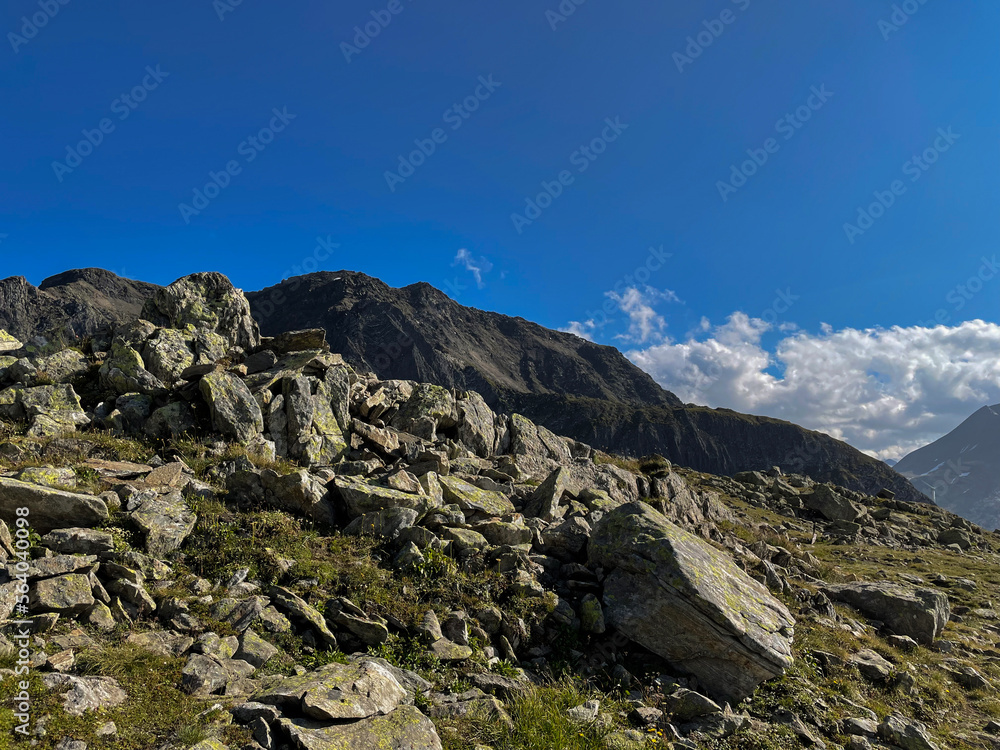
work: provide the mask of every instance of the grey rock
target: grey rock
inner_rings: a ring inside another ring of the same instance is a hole
[[[146,551],[151,555],[159,557],[178,549],[193,530],[198,518],[189,508],[182,494],[178,489],[167,494],[146,499],[129,517],[144,534]]]
[[[788,610],[761,585],[747,576],[731,559],[668,521],[645,503],[629,503],[610,512],[598,522],[589,546],[590,563],[612,571],[605,582],[604,613],[607,621],[635,641],[697,677],[710,694],[735,703],[749,696],[760,682],[782,675],[792,662],[791,643],[794,621]]]
[[[10,524],[16,523],[16,510],[27,506],[32,529],[42,534],[60,528],[97,526],[109,518],[108,508],[104,501],[94,496],[54,489],[6,478],[0,476],[0,519]]]
[[[360,719],[389,714],[406,699],[407,693],[388,669],[366,658],[346,664],[332,663],[316,671],[285,678],[255,695],[252,700],[286,709],[295,709],[314,719],[325,721],[340,721],[350,719]]]
[[[929,645],[939,636],[950,617],[951,612],[948,596],[944,593],[930,588],[912,588],[890,583],[851,583],[825,586],[824,590],[831,599],[848,604],[871,618],[881,621],[890,632],[911,637],[921,644]]]
[[[442,745],[432,722],[413,706],[401,706],[390,714],[345,724],[331,726],[311,720],[282,718],[279,724],[293,739],[297,746],[303,750],[369,750],[374,747],[383,750],[442,750]]]
[[[143,306],[142,318],[160,326],[183,330],[191,326],[193,330],[219,334],[231,346],[238,346],[247,351],[257,349],[261,340],[258,326],[251,315],[249,305],[242,292],[234,287],[226,277],[217,272],[193,274],[182,278],[164,288],[159,288]]]
[[[113,708],[121,704],[127,699],[127,695],[115,679],[108,677],[83,677],[58,673],[42,675],[42,680],[46,688],[54,692],[66,691],[63,696],[63,707],[66,712],[75,716],[82,716],[85,712]]]
[[[229,373],[222,371],[217,371],[204,376],[200,382],[200,392],[209,406],[214,429],[226,436],[240,442],[247,442],[263,431],[263,418],[259,406],[242,380]]]

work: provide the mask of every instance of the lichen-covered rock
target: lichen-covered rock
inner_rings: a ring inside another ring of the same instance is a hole
[[[347,664],[332,663],[314,672],[285,678],[269,688],[257,693],[253,699],[258,702],[300,711],[310,718],[326,721],[339,721],[385,715],[391,713],[406,699],[407,693],[388,669],[370,660],[363,659]]]
[[[73,554],[94,555],[112,551],[114,546],[114,541],[111,533],[92,529],[78,528],[68,528],[51,531],[41,538],[42,545],[56,552],[66,554]]]
[[[26,419],[30,424],[27,434],[38,437],[53,436],[65,432],[75,431],[78,426],[89,424],[91,420],[83,410],[78,396],[70,384],[57,384],[22,388],[12,388],[0,393],[0,415],[12,419]]]
[[[392,419],[392,426],[403,431],[429,438],[433,438],[438,429],[445,429],[456,426],[457,420],[457,411],[454,399],[450,391],[442,387],[425,383],[415,384],[410,396]]]
[[[146,500],[129,516],[144,534],[146,551],[152,556],[161,556],[178,549],[186,538],[192,532],[197,521],[197,517],[189,508],[180,491],[176,490],[165,495],[152,497]]]
[[[217,371],[206,375],[200,380],[200,391],[210,409],[213,428],[224,435],[242,443],[248,442],[263,431],[263,418],[258,404],[243,381],[228,372]]]
[[[951,608],[947,594],[930,588],[910,587],[884,582],[870,583],[860,582],[825,586],[823,590],[832,600],[848,604],[870,617],[883,622],[887,630],[898,635],[908,636],[924,645],[930,645],[939,636],[951,616]]]
[[[322,481],[306,470],[300,470],[283,476],[271,470],[266,470],[261,473],[261,483],[265,493],[265,499],[270,505],[303,514],[321,523],[332,525],[335,521],[335,511],[328,499],[328,491]]]
[[[457,402],[458,421],[457,430],[459,440],[479,456],[485,458],[491,457],[497,453],[499,447],[499,437],[496,427],[496,416],[479,393],[469,391],[463,394]]]
[[[338,644],[336,638],[329,628],[322,614],[293,592],[283,587],[275,586],[270,589],[269,594],[275,605],[289,614],[292,618],[305,623],[314,628],[324,642],[332,649],[336,649]]]
[[[4,329],[0,329],[0,352],[6,352],[19,350],[23,347],[23,343]]]
[[[401,706],[390,714],[345,724],[330,725],[312,720],[281,718],[280,725],[293,739],[297,746],[303,750],[390,750],[442,750],[442,745],[431,720],[413,706]]]
[[[145,368],[144,362],[138,351],[117,337],[112,345],[111,353],[99,370],[101,382],[104,387],[117,395],[135,392],[151,395],[164,394],[167,389],[164,383]]]
[[[236,289],[226,277],[219,273],[210,272],[188,275],[157,291],[145,304],[141,316],[159,326],[184,330],[211,332],[220,335],[232,346],[242,347],[247,352],[259,347],[261,339],[258,326],[251,315],[249,305],[242,291]]]
[[[42,675],[42,680],[46,688],[55,693],[67,688],[63,696],[63,707],[66,712],[74,716],[81,716],[86,712],[113,708],[123,703],[128,696],[115,679],[108,677],[83,677],[58,673]]]
[[[176,401],[154,410],[145,424],[144,430],[146,435],[151,438],[167,440],[193,431],[196,426],[196,421],[190,405],[182,401]]]
[[[443,476],[439,478],[445,502],[457,504],[461,509],[469,514],[480,513],[486,516],[505,516],[515,513],[515,508],[509,499],[501,493],[482,489],[454,476]]]
[[[589,545],[590,562],[611,571],[604,584],[604,611],[607,622],[635,641],[679,667],[695,675],[710,694],[735,703],[749,696],[760,682],[779,676],[793,663],[791,646],[794,620],[789,611],[760,584],[747,576],[729,557],[675,525],[645,503],[629,503],[610,512],[597,523]]]
[[[146,342],[142,355],[145,366],[151,373],[165,383],[173,383],[179,380],[183,371],[195,363],[194,338],[192,334],[174,329],[166,328],[159,330],[155,336]]]
[[[95,603],[89,578],[85,575],[74,573],[36,581],[31,588],[30,603],[32,612],[54,612],[69,616],[74,616],[84,613]]]
[[[844,521],[850,523],[857,521],[864,513],[864,509],[841,495],[828,485],[818,485],[812,493],[802,496],[803,503],[806,507],[819,513],[829,521]]]
[[[29,511],[29,525],[41,535],[59,528],[98,526],[109,518],[108,508],[104,501],[97,497],[45,487],[0,476],[0,519],[10,524],[15,522],[18,508],[27,507]]]
[[[346,476],[337,476],[333,482],[351,518],[391,508],[409,508],[422,513],[428,508],[430,499],[426,496],[413,494],[371,484],[358,478]]]
[[[53,354],[37,359],[36,364],[38,374],[43,374],[52,381],[59,382],[66,382],[85,375],[90,369],[90,363],[87,357],[78,350],[67,348]]]

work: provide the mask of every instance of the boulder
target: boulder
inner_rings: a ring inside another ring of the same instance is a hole
[[[314,672],[288,677],[252,697],[254,701],[300,712],[311,718],[326,721],[340,721],[386,715],[394,711],[407,697],[406,692],[388,669],[372,661],[363,659],[347,664],[331,663]]]
[[[215,371],[204,376],[200,382],[200,391],[210,409],[213,428],[224,435],[242,443],[248,442],[263,431],[263,417],[259,406],[247,387],[239,378],[225,371]]]
[[[286,588],[275,586],[269,591],[269,595],[277,607],[284,610],[295,619],[305,623],[315,629],[325,643],[332,649],[337,649],[337,642],[336,638],[329,628],[322,614],[294,593]]]
[[[328,499],[328,491],[322,481],[304,468],[286,475],[281,475],[271,470],[261,471],[261,481],[265,494],[266,501],[272,506],[302,514],[318,522],[331,525],[335,522],[335,511]]]
[[[833,600],[848,604],[872,619],[882,621],[889,632],[910,637],[924,645],[930,645],[941,633],[951,614],[949,600],[945,593],[930,588],[914,588],[885,582],[873,583],[862,582],[825,586],[824,591]]]
[[[178,401],[159,408],[153,411],[145,425],[144,431],[147,436],[156,439],[168,440],[194,430],[196,426],[195,417],[190,405],[182,401]]]
[[[67,689],[63,697],[63,706],[65,711],[74,716],[81,716],[86,712],[112,708],[122,704],[128,696],[115,679],[108,677],[82,677],[58,673],[42,675],[42,681],[48,690],[57,692]]]
[[[782,675],[792,662],[793,616],[763,585],[748,577],[731,558],[673,524],[645,503],[628,503],[610,512],[597,523],[589,545],[590,564],[611,571],[604,583],[604,614],[608,624],[678,667],[693,674],[712,696],[735,704],[749,696],[760,682]]]
[[[257,348],[261,341],[258,325],[251,315],[249,305],[242,291],[236,289],[226,277],[219,273],[209,272],[193,274],[182,278],[163,288],[157,289],[155,293],[143,306],[142,317],[158,326],[183,330],[187,329],[218,334],[231,346],[239,346],[248,352]]]
[[[33,583],[31,592],[30,607],[33,612],[55,612],[63,615],[72,616],[83,614],[95,603],[89,576],[74,573],[45,579]]]
[[[525,515],[529,517],[536,517],[551,521],[561,518],[565,511],[560,505],[564,493],[569,489],[571,481],[570,471],[563,467],[559,467],[548,476],[535,490],[525,503]]]
[[[295,745],[303,750],[370,750],[375,747],[381,750],[442,750],[442,745],[431,720],[413,706],[401,706],[390,714],[345,724],[329,725],[311,720],[282,718],[279,725],[293,738]]]
[[[333,482],[351,518],[391,508],[408,508],[423,513],[430,503],[430,498],[422,495],[417,495],[371,484],[359,478],[347,476],[337,476]]]
[[[487,516],[506,516],[514,513],[515,509],[510,500],[501,493],[479,488],[454,476],[442,476],[437,479],[440,482],[445,502],[457,504],[460,508],[468,514],[480,513]]]
[[[0,519],[12,525],[16,520],[18,508],[27,507],[29,511],[28,519],[30,527],[41,534],[60,528],[96,526],[108,520],[109,516],[107,505],[98,497],[60,490],[0,477]]]
[[[886,718],[878,728],[878,734],[882,738],[905,750],[939,750],[939,746],[931,740],[925,726],[897,715],[893,715]]]
[[[152,497],[143,501],[130,517],[133,522],[144,533],[146,551],[151,555],[159,557],[178,549],[194,528],[198,517],[191,511],[179,490],[174,490],[165,495]]]
[[[114,547],[113,535],[109,532],[80,528],[68,528],[51,531],[41,538],[42,545],[56,552],[66,554],[82,554],[86,555],[99,554],[112,551]]]
[[[102,365],[99,372],[101,384],[117,396],[133,392],[149,395],[157,395],[167,392],[165,384],[145,368],[143,359],[136,349],[116,337],[109,355]]]
[[[0,352],[9,352],[18,350],[23,347],[23,343],[4,329],[0,329]]]
[[[28,388],[11,388],[0,395],[4,397],[2,411],[6,417],[25,419],[29,422],[28,435],[37,437],[54,436],[64,432],[73,432],[79,426],[89,424],[91,420],[84,412],[79,397],[71,385],[63,384],[37,386]]]
[[[324,328],[315,328],[283,332],[272,338],[264,340],[262,344],[275,353],[281,355],[304,350],[323,349],[327,347],[326,332]]]
[[[819,513],[829,521],[841,521],[852,523],[858,520],[864,513],[864,509],[841,495],[828,485],[818,485],[811,494],[801,496],[803,502],[806,507]]]

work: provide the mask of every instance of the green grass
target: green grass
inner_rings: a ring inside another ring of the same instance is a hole
[[[77,672],[85,675],[114,677],[129,696],[121,706],[77,717],[64,713],[60,695],[45,688],[37,671],[31,674],[32,724],[47,714],[50,718],[45,725],[46,735],[37,738],[36,750],[52,750],[66,735],[85,742],[88,746],[105,750],[152,750],[161,746],[167,737],[182,747],[207,736],[218,735],[234,742],[246,742],[250,735],[241,728],[224,726],[211,716],[198,717],[206,708],[205,704],[179,690],[184,659],[159,656],[127,644],[120,643],[81,652],[77,657]],[[0,713],[0,737],[13,737],[14,719],[8,710]],[[0,701],[8,706],[15,692],[13,680],[5,680],[0,685]],[[116,737],[99,738],[95,731],[108,721],[114,721],[118,729]]]
[[[495,750],[613,750],[660,746],[650,740],[629,745],[611,744],[611,734],[623,728],[612,723],[596,722],[583,724],[572,721],[565,711],[594,698],[600,701],[602,714],[609,717],[616,716],[623,707],[609,696],[592,691],[573,681],[566,679],[544,686],[531,688],[508,702],[506,706],[512,725],[498,715],[483,713],[459,719],[436,719],[445,750],[465,750],[477,744],[491,747]],[[660,738],[654,731],[651,737]]]

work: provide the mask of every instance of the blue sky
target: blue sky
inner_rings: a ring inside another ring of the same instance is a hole
[[[841,331],[925,325],[941,310],[950,328],[978,318],[995,324],[1000,280],[984,279],[980,270],[998,249],[1000,5],[910,0],[898,10],[889,2],[780,3],[745,0],[683,3],[582,1],[432,4],[418,0],[280,3],[180,0],[167,4],[14,0],[0,14],[2,84],[1,275],[23,275],[35,283],[68,267],[97,266],[162,284],[197,270],[221,270],[247,290],[273,284],[296,269],[360,270],[396,286],[427,280],[461,302],[581,332],[641,357],[651,347],[737,335],[719,328],[741,311],[750,322],[741,331],[773,358],[758,369],[767,376],[784,378],[789,364],[776,354],[790,335],[824,341]],[[545,184],[558,194],[531,224],[511,220]],[[890,205],[861,234],[844,230],[879,192]],[[228,184],[196,214],[181,209],[212,174]],[[753,154],[763,163],[736,189],[719,188]],[[715,405],[754,405],[695,385],[688,390]],[[669,256],[640,284],[633,276],[660,246]],[[661,363],[644,362],[668,387],[689,382]],[[77,162],[71,154],[87,130],[100,144]],[[433,153],[399,172],[420,141]],[[594,314],[608,299],[614,321],[603,327]],[[886,388],[885,366],[876,364],[870,379]],[[355,28],[369,24],[378,36],[356,39]],[[317,236],[339,247],[317,251]]]

